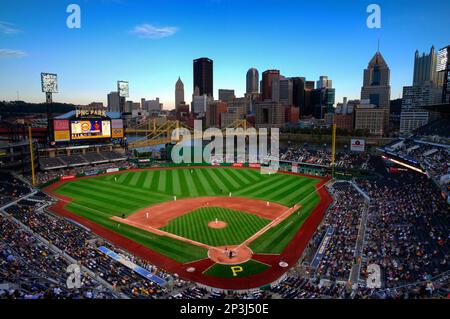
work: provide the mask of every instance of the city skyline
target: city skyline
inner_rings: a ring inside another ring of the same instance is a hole
[[[381,43],[380,49],[391,70],[392,99],[401,97],[403,86],[412,85],[415,50],[426,51],[433,45],[438,49],[447,45],[450,22],[443,18],[450,5],[432,1],[424,5],[411,6],[405,1],[378,1],[382,11],[382,29],[368,29],[365,23],[368,16],[366,12],[367,2],[357,6],[349,2],[337,4],[330,1],[316,4],[288,1],[282,3],[271,1],[217,1],[196,1],[196,10],[185,17],[193,3],[153,1],[145,4],[134,1],[80,1],[81,13],[81,29],[70,29],[65,26],[68,15],[66,8],[69,2],[40,4],[31,4],[21,1],[6,4],[0,18],[0,83],[2,100],[17,100],[17,91],[21,100],[32,102],[44,102],[45,98],[40,89],[40,72],[58,73],[60,93],[54,95],[54,102],[85,104],[95,101],[106,103],[107,94],[115,90],[117,80],[124,79],[130,82],[130,100],[137,102],[142,98],[151,99],[159,97],[165,109],[175,108],[173,88],[179,76],[184,83],[189,104],[193,79],[192,61],[201,57],[207,57],[214,61],[214,96],[218,96],[218,89],[234,89],[237,97],[246,93],[246,72],[254,66],[261,75],[265,70],[276,69],[289,78],[299,76],[316,82],[322,74],[328,76],[336,89],[336,103],[346,96],[350,99],[359,98],[363,77],[362,71],[377,49],[378,38]],[[280,17],[280,24],[266,24],[267,15],[274,12]],[[120,23],[112,23],[113,18],[121,18]],[[121,44],[118,48],[113,43]]]

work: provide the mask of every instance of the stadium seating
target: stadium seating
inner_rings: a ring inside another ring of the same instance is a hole
[[[31,192],[30,187],[10,174],[1,173],[1,206],[17,199],[17,203],[4,209],[6,215],[0,214],[0,283],[7,284],[9,289],[0,289],[0,298],[34,299],[39,298],[114,298],[126,296],[130,298],[219,299],[225,298],[250,299],[290,298],[295,299],[342,298],[442,298],[449,294],[448,275],[450,218],[446,204],[433,183],[422,175],[403,173],[394,176],[386,175],[377,180],[355,180],[360,191],[355,186],[354,182],[334,182],[329,188],[333,200],[299,264],[294,266],[281,281],[264,290],[228,294],[222,291],[205,289],[156,267],[149,261],[143,260],[98,237],[87,229],[67,219],[48,213],[42,208],[51,200],[46,194],[39,192],[26,198],[21,198]],[[70,290],[65,287],[66,271],[69,261],[54,253],[51,248],[36,235],[51,243],[94,273],[96,277],[83,273],[81,289]],[[120,254],[124,258],[171,282],[171,286],[161,287],[97,250],[100,244]],[[359,281],[352,288],[347,283],[354,265],[355,246],[361,225],[361,216],[365,210],[368,216]],[[381,265],[383,286],[379,289],[371,289],[366,286],[367,266],[370,262]],[[322,241],[329,226],[335,229],[318,267],[312,269],[309,265]],[[110,163],[74,168],[77,173],[114,165]],[[362,163],[368,159],[363,156],[357,162]],[[370,205],[361,191],[370,199]]]

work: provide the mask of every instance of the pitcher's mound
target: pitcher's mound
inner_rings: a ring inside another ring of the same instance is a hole
[[[223,246],[221,247],[211,247],[208,253],[208,257],[215,262],[221,264],[225,264],[234,265],[238,264],[243,263],[251,259],[253,254],[252,250],[246,246],[239,246],[241,247],[235,246]]]
[[[223,221],[212,221],[208,223],[208,227],[215,229],[219,229],[224,228],[227,226],[227,223]]]

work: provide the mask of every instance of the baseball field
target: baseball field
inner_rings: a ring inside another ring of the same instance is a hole
[[[322,198],[317,190],[323,179],[291,174],[280,173],[268,175],[260,174],[259,169],[243,169],[219,167],[179,167],[181,168],[134,170],[59,182],[51,186],[46,190],[60,198],[60,203],[53,208],[56,213],[63,211],[81,218],[77,221],[89,221],[88,226],[96,225],[137,245],[162,258],[155,258],[163,268],[179,267],[178,273],[189,275],[199,281],[203,278],[218,278],[222,280],[244,278],[260,275],[276,267],[275,260],[280,261],[305,221],[318,206]],[[133,250],[128,243],[126,249]]]

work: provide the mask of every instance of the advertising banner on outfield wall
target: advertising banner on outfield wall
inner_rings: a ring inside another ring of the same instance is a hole
[[[296,164],[292,164],[291,169],[292,172],[297,173],[298,173],[298,165]]]
[[[74,175],[66,175],[68,176],[63,176],[59,179],[62,180],[69,180],[74,179],[77,177]]]
[[[110,168],[106,170],[106,173],[118,172],[119,170],[119,168]]]
[[[360,152],[364,152],[365,150],[365,140],[363,139],[351,139],[351,145],[350,149],[351,151]]]

